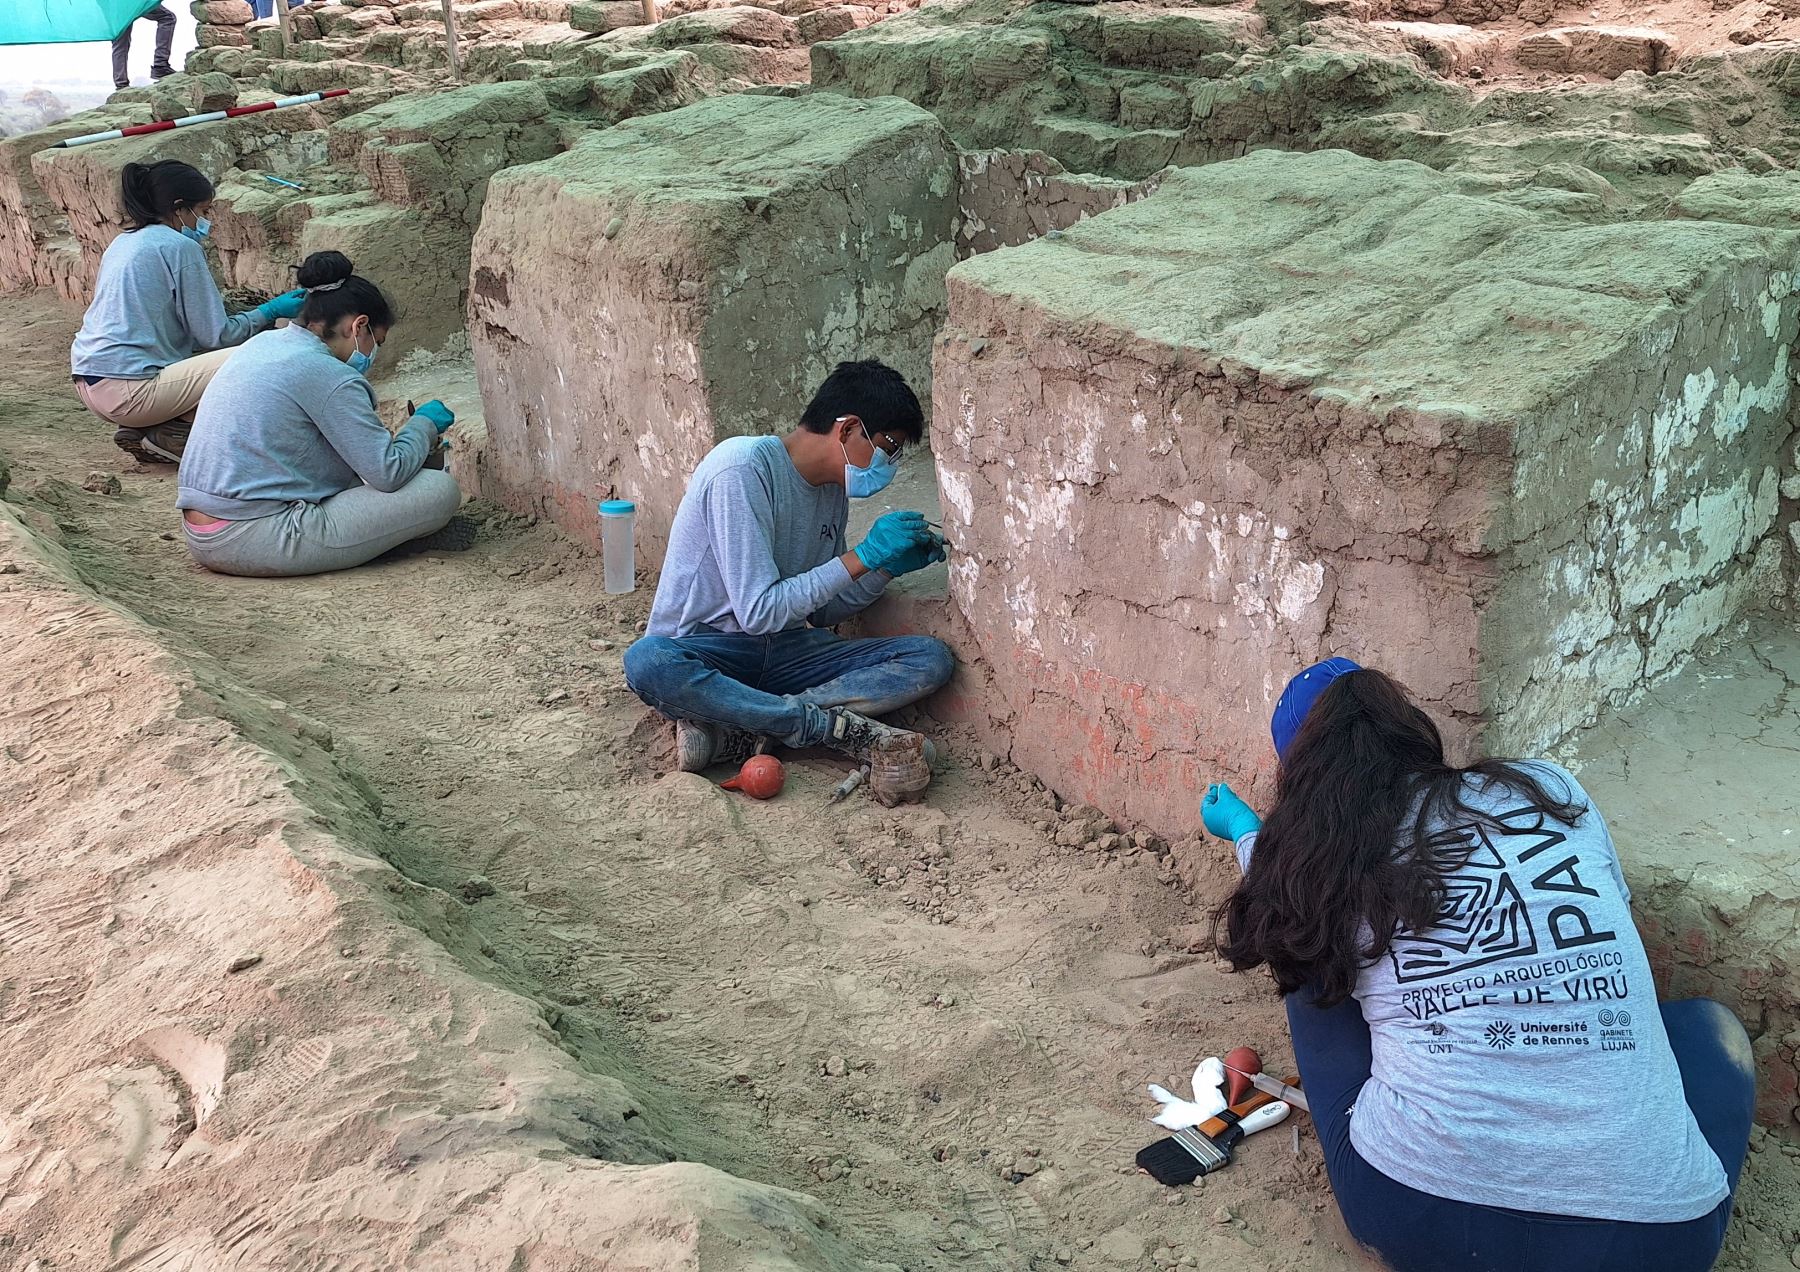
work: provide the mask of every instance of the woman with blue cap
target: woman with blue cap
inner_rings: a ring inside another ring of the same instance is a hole
[[[1572,775],[1554,764],[1486,759],[1460,767],[1447,760],[1438,728],[1393,679],[1337,657],[1305,670],[1284,689],[1271,723],[1280,764],[1275,805],[1265,823],[1224,784],[1209,788],[1202,809],[1208,831],[1234,842],[1244,879],[1215,915],[1219,952],[1237,971],[1267,965],[1285,998],[1295,1052],[1336,1198],[1351,1233],[1399,1271],[1700,1272],[1720,1251],[1753,1115],[1754,1085],[1749,1038],[1728,1010],[1706,999],[1659,1004],[1606,822]]]
[[[127,163],[122,168],[120,200],[128,226],[103,253],[92,299],[70,353],[76,395],[89,410],[115,427],[114,442],[143,463],[179,463],[200,397],[235,346],[299,313],[305,292],[295,289],[236,316],[228,316],[201,245],[209,238],[215,190],[205,174],[178,159],[147,164]]]

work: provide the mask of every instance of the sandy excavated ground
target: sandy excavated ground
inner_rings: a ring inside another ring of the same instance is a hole
[[[1251,1140],[1231,1170],[1176,1192],[1133,1173],[1130,1155],[1153,1138],[1145,1081],[1177,1085],[1199,1057],[1248,1043],[1281,1069],[1291,1064],[1281,1015],[1260,978],[1225,976],[1196,940],[1197,905],[1231,878],[1221,845],[1056,847],[1041,828],[1050,796],[963,745],[926,806],[887,812],[862,799],[821,811],[842,766],[799,760],[781,801],[755,806],[692,776],[658,777],[662,734],[624,687],[618,665],[651,596],[605,597],[597,564],[543,529],[492,517],[469,554],[404,559],[336,576],[274,583],[214,577],[192,566],[176,537],[169,470],[132,471],[68,390],[63,356],[75,318],[46,299],[22,298],[1,317],[0,452],[12,461],[12,489],[0,514],[0,1266],[42,1269],[491,1269],[1229,1267],[1320,1271],[1367,1266],[1346,1250],[1305,1119]],[[1725,1266],[1757,1270],[1785,1263],[1793,1237],[1795,1163],[1772,1150],[1755,1158]],[[388,391],[415,396],[437,370],[406,375]],[[119,494],[82,489],[93,471],[120,479]]]

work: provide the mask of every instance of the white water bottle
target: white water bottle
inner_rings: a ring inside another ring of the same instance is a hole
[[[632,501],[614,499],[600,502],[598,506],[601,522],[605,591],[610,594],[631,593],[635,588],[635,558],[634,539],[635,505]]]

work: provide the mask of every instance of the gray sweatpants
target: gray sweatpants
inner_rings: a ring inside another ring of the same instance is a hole
[[[257,519],[233,522],[206,533],[183,521],[186,541],[195,560],[213,572],[250,577],[280,577],[318,574],[358,566],[399,545],[442,528],[460,507],[462,492],[447,472],[425,469],[395,493],[384,493],[367,486],[355,486],[319,503],[296,501],[280,512]]]

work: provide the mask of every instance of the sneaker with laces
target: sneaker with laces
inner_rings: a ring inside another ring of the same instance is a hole
[[[164,425],[148,431],[122,427],[116,431],[114,437],[115,444],[140,464],[149,465],[179,464],[187,437],[188,425]]]
[[[843,708],[829,710],[830,727],[821,744],[865,762],[876,745],[886,740],[915,736],[913,731],[901,729]],[[935,768],[937,756],[936,748],[929,739],[921,738],[926,764]]]
[[[676,759],[678,771],[698,773],[715,764],[741,763],[752,755],[766,753],[769,746],[769,739],[757,737],[744,730],[692,721],[676,721]]]

